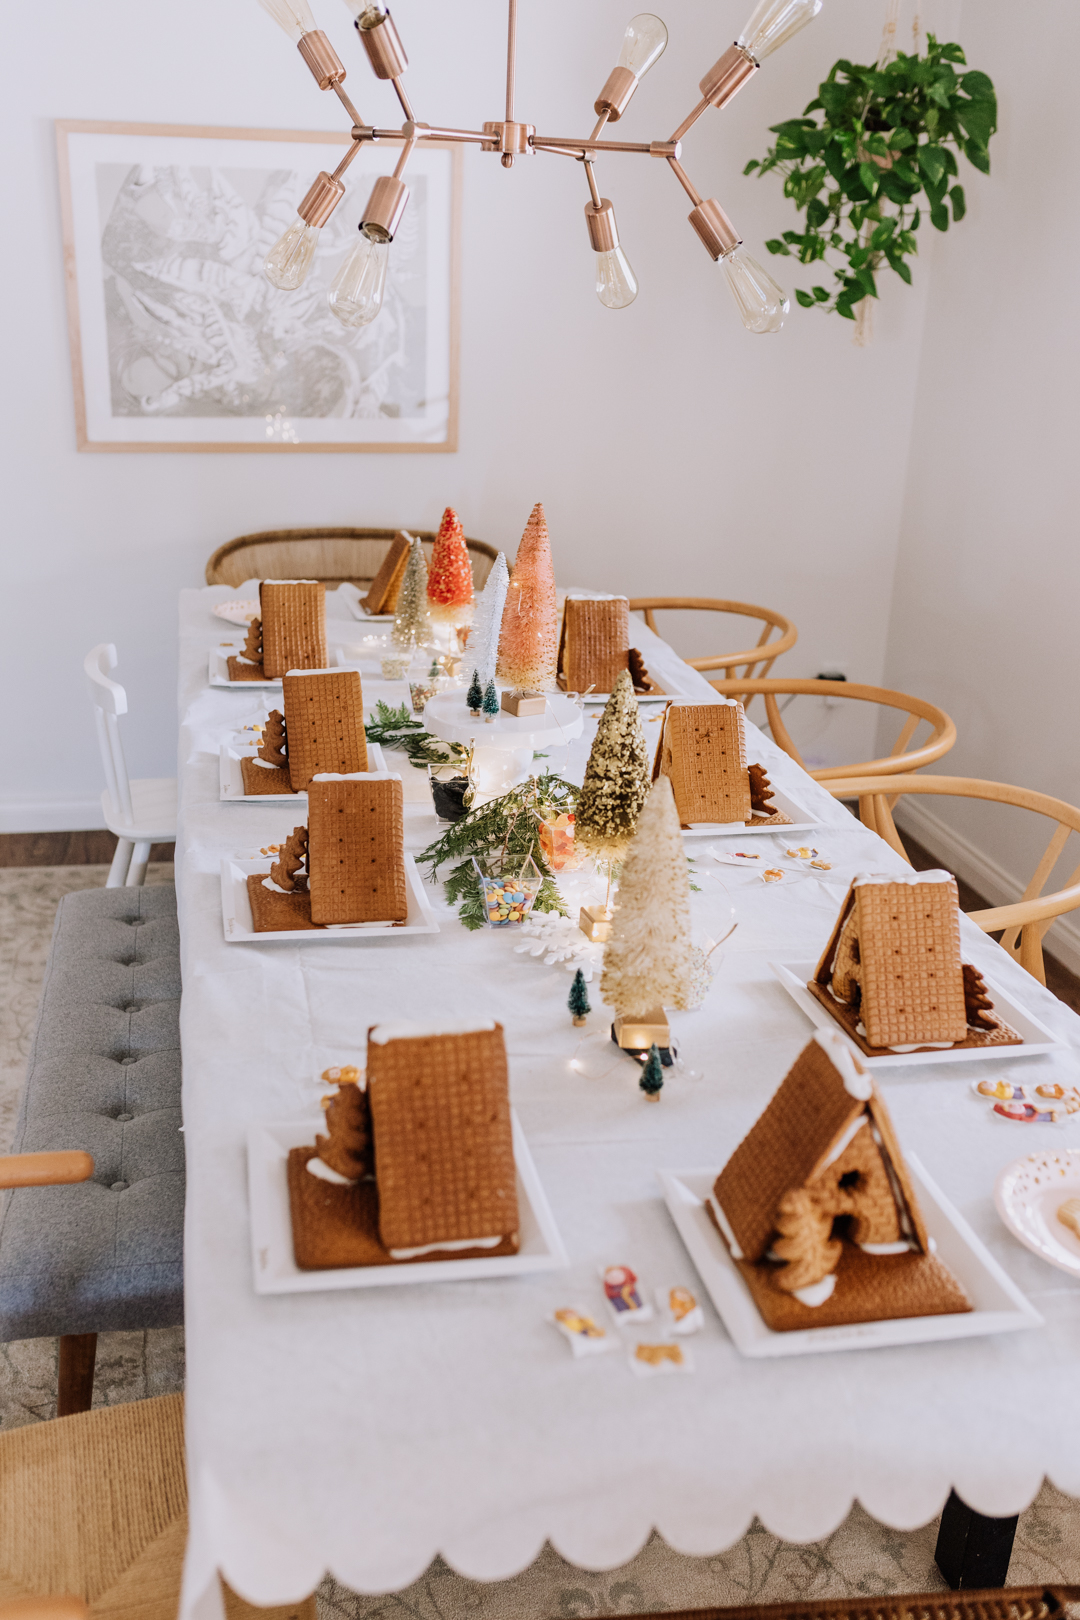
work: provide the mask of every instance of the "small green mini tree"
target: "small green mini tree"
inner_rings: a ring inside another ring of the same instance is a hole
[[[494,682],[489,680],[484,691],[482,703],[483,714],[488,722],[493,722],[500,711],[500,705]]]
[[[650,1048],[639,1082],[640,1087],[648,1100],[658,1100],[664,1083],[661,1059],[657,1045],[653,1043]]]
[[[568,1005],[575,1026],[581,1026],[585,1024],[587,1015],[591,1010],[583,971],[579,968],[576,972],[571,987],[568,999]]]
[[[479,677],[479,672],[474,669],[471,682],[467,694],[467,705],[471,713],[476,717],[480,714],[483,701],[483,691]]]

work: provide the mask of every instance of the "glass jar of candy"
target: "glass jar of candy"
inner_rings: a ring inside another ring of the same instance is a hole
[[[541,872],[530,856],[524,863],[509,863],[503,858],[495,856],[483,861],[473,860],[482,906],[484,926],[495,928],[519,928],[531,911],[543,880]]]

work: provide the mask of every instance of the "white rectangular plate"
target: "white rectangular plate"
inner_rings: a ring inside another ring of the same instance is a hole
[[[1040,1327],[1044,1322],[913,1155],[905,1156],[929,1233],[936,1243],[938,1256],[964,1288],[974,1307],[971,1312],[780,1332],[767,1328],[727,1248],[707,1215],[705,1205],[720,1169],[657,1172],[669,1212],[730,1337],[743,1355],[756,1358],[869,1348],[945,1340]]]
[[[282,683],[280,678],[256,680],[234,681],[229,678],[227,659],[229,653],[218,649],[211,649],[209,654],[208,669],[209,683],[211,687],[220,687],[238,691],[245,690],[256,691],[263,688],[281,688]],[[240,649],[238,645],[235,652],[238,656]]]
[[[640,704],[667,703],[680,694],[664,693],[635,693],[636,701]],[[606,705],[611,694],[605,693],[590,692],[583,700],[586,705]],[[564,689],[560,687],[560,692],[566,696]]]
[[[709,837],[724,836],[743,837],[749,835],[768,834],[784,837],[819,827],[820,822],[811,818],[805,808],[778,789],[773,789],[771,794],[772,804],[790,818],[790,825],[770,823],[754,824],[702,824],[683,829],[683,837]]]
[[[331,621],[331,605],[334,595],[344,604],[349,617],[364,623],[389,624],[394,622],[394,614],[376,615],[369,614],[362,605],[361,593],[357,587],[346,581],[338,586],[336,593],[327,593],[328,622]]]
[[[221,802],[240,802],[273,806],[289,804],[299,805],[301,801],[306,805],[307,792],[252,795],[245,794],[241,765],[242,757],[254,757],[257,746],[253,740],[250,746],[234,743],[222,743],[219,753],[219,798]],[[368,772],[385,773],[387,769],[381,746],[368,742]]]
[[[300,1270],[294,1260],[287,1180],[288,1150],[311,1143],[325,1122],[322,1117],[251,1127],[248,1138],[248,1160],[254,1288],[259,1295],[482,1279],[526,1274],[566,1268],[568,1258],[516,1115],[511,1113],[519,1211],[520,1248],[516,1255],[312,1271]]]
[[[222,915],[226,942],[266,945],[288,942],[299,944],[361,943],[369,939],[439,933],[439,927],[411,855],[406,853],[404,859],[408,901],[407,920],[404,925],[382,923],[330,926],[323,929],[258,932],[254,930],[246,880],[251,873],[268,874],[271,862],[266,858],[251,860],[223,856],[220,868]]]
[[[1032,1013],[1016,1002],[989,977],[984,976],[995,1010],[1022,1038],[1022,1046],[998,1046],[890,1054],[874,1057],[864,1054],[843,1028],[810,993],[806,987],[817,966],[815,962],[779,963],[770,961],[769,966],[777,979],[817,1028],[840,1034],[864,1066],[871,1070],[914,1064],[933,1064],[1012,1059],[1064,1049],[1067,1044],[1060,1040]]]

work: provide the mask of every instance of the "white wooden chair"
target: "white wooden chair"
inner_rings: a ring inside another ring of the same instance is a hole
[[[114,644],[99,644],[84,658],[84,669],[88,690],[93,704],[97,734],[107,786],[101,798],[106,827],[119,838],[106,886],[138,886],[144,883],[151,845],[176,841],[177,787],[176,778],[129,780],[117,718],[129,710],[125,689],[107,676],[117,666],[117,652]]]

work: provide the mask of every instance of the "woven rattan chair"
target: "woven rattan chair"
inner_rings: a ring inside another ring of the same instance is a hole
[[[957,736],[954,723],[943,710],[923,700],[891,689],[847,682],[811,679],[770,678],[749,680],[733,679],[710,682],[724,696],[741,696],[748,702],[754,695],[763,694],[772,738],[785,752],[816,779],[825,782],[838,777],[908,774],[941,758],[953,747]],[[813,769],[805,764],[782,719],[778,696],[809,694],[836,700],[845,699],[872,703],[902,711],[908,716],[889,756],[850,765]],[[908,749],[923,720],[931,726],[931,736],[918,748]]]
[[[744,651],[684,660],[698,671],[722,670],[731,673],[737,672],[748,678],[766,676],[776,658],[794,646],[798,636],[797,628],[790,620],[772,610],[750,604],[719,599],[681,598],[636,598],[629,601],[630,612],[643,612],[646,625],[655,633],[660,634],[655,619],[655,612],[674,610],[709,611],[743,616],[763,621],[761,633],[754,647]],[[781,632],[775,640],[768,640],[774,630]]]
[[[802,1599],[796,1602],[726,1608],[712,1608],[636,1616],[636,1620],[1072,1620],[1080,1587],[1035,1587],[971,1590],[907,1595],[865,1596],[848,1599]]]
[[[1072,833],[1080,834],[1080,810],[1062,800],[1021,787],[969,778],[929,775],[882,778],[863,775],[829,780],[825,785],[836,798],[858,798],[861,821],[884,838],[905,860],[909,860],[893,820],[892,807],[897,799],[908,794],[933,795],[983,800],[1017,807],[1045,816],[1055,824],[1051,839],[1020,901],[969,913],[970,919],[986,932],[1004,931],[1000,942],[1019,963],[1041,983],[1046,983],[1041,939],[1056,918],[1080,907],[1080,865],[1073,871],[1064,887],[1046,896],[1042,892]]]
[[[302,578],[322,580],[331,589],[346,581],[362,589],[369,586],[398,530],[366,528],[312,528],[261,532],[232,539],[217,549],[206,564],[206,584],[236,586],[251,578]],[[494,547],[475,539],[466,539],[476,589],[482,587],[498,554]],[[422,540],[429,561],[436,532],[409,528],[408,533]]]

